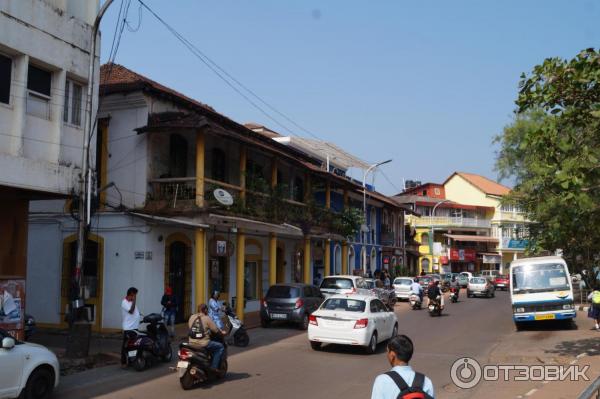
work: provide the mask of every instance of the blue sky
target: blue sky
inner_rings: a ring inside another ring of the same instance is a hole
[[[441,182],[454,171],[467,171],[495,178],[493,137],[511,120],[520,75],[548,57],[572,58],[581,49],[599,46],[600,39],[600,3],[593,1],[376,1],[265,1],[143,0],[155,11],[220,66],[279,110],[320,138],[337,144],[362,159],[372,162],[393,158],[393,162],[382,167],[391,184],[378,172],[375,182],[378,190],[391,195],[402,187],[403,179]],[[132,32],[125,28],[115,61],[212,106],[218,111],[241,123],[251,121],[264,124],[283,133],[287,132],[243,99],[198,60],[144,9],[139,30]],[[107,61],[121,0],[116,0],[102,22],[102,62]],[[129,24],[135,29],[139,22],[138,3],[132,0],[128,16]],[[281,122],[300,136],[308,135],[269,110]]]

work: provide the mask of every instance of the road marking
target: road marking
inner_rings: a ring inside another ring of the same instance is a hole
[[[534,394],[534,393],[538,390],[534,388],[534,389],[531,390],[524,395],[526,396],[530,396]]]
[[[577,354],[576,359],[580,359],[586,356],[588,354],[586,353],[582,353],[578,355]]]

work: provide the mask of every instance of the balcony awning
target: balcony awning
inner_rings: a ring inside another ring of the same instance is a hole
[[[295,237],[303,237],[303,233],[300,228],[286,223],[280,224],[269,223],[245,218],[240,217],[216,214],[209,214],[207,220],[210,224],[223,225],[227,225],[230,227],[234,227],[256,232],[267,233],[275,233]]]
[[[456,241],[469,242],[480,242],[497,243],[499,242],[498,238],[486,236],[465,235],[445,234],[443,235],[445,236],[452,239]]]
[[[164,217],[139,213],[135,212],[130,212],[131,215],[147,220],[162,224],[181,225],[189,227],[202,228],[207,228],[210,226],[202,223],[198,223],[190,219],[186,220],[176,218],[168,217]]]

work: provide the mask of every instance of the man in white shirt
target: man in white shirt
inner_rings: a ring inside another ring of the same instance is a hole
[[[415,372],[408,364],[412,357],[414,350],[413,342],[405,335],[398,335],[389,340],[387,346],[387,357],[390,364],[393,368],[389,372],[379,375],[374,381],[371,399],[396,399],[401,394],[416,398],[433,399],[435,396],[433,385],[430,379],[422,374]]]
[[[127,367],[126,347],[129,335],[136,333],[132,330],[137,330],[139,326],[141,317],[139,309],[136,304],[136,300],[138,291],[136,287],[130,287],[127,291],[127,295],[123,300],[121,304],[123,339],[121,354],[121,365],[123,368]]]

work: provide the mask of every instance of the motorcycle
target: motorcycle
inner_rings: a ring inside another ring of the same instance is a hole
[[[453,304],[454,303],[458,302],[458,290],[455,288],[451,288],[450,291],[450,300]]]
[[[430,300],[430,303],[428,307],[429,315],[432,317],[437,316],[441,316],[442,308],[441,309],[441,304],[439,300]]]
[[[228,319],[230,328],[229,333],[227,337],[227,344],[240,347],[244,347],[248,346],[249,342],[249,336],[242,322],[236,315],[228,304],[224,304],[224,312]]]
[[[146,331],[134,330],[130,335],[126,344],[127,364],[133,364],[137,371],[142,371],[158,361],[166,362],[170,362],[172,358],[172,349],[168,331],[161,315],[156,313],[151,313],[143,317],[142,323],[146,324]]]
[[[420,299],[419,295],[415,294],[411,294],[409,300],[410,305],[414,311],[415,310],[421,309],[422,303],[421,299]]]
[[[209,351],[204,348],[195,347],[187,342],[182,342],[179,346],[178,356],[179,360],[176,368],[180,382],[181,387],[185,390],[189,390],[199,383],[220,379],[225,377],[228,369],[227,354],[227,344],[223,342],[225,349],[222,356],[219,369],[215,372],[210,367],[212,356]]]

